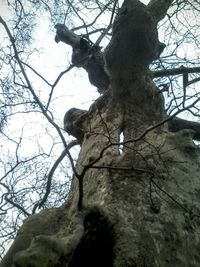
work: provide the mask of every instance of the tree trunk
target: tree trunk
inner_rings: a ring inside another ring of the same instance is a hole
[[[105,52],[105,72],[109,78],[109,84],[103,95],[93,103],[88,111],[84,111],[73,118],[73,122],[66,129],[79,139],[81,143],[81,148],[69,198],[61,208],[43,211],[27,219],[11,248],[0,266],[5,267],[11,266],[12,261],[18,267],[38,266],[42,267],[57,266],[82,267],[86,266],[143,267],[199,266],[200,258],[199,215],[200,190],[199,169],[199,153],[192,140],[195,131],[188,129],[184,129],[178,132],[170,132],[166,123],[167,117],[164,111],[164,103],[162,95],[153,82],[148,67],[151,62],[159,57],[162,45],[158,39],[156,18],[151,15],[150,11],[154,2],[158,5],[158,1],[152,1],[149,9],[138,1],[125,1],[114,23],[112,39]],[[160,12],[157,17],[162,17]]]

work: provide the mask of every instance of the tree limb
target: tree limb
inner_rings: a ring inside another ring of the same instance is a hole
[[[186,74],[193,73],[200,73],[200,67],[189,68],[187,67],[182,66],[178,68],[177,68],[161,70],[156,71],[152,71],[152,74],[154,78],[161,77],[163,77],[171,75],[173,76],[174,75]],[[189,81],[188,84],[190,83]]]
[[[85,69],[88,73],[89,79],[91,84],[97,87],[98,91],[102,94],[108,87],[109,83],[109,79],[107,73],[105,72],[104,65],[105,65],[103,53],[100,50],[100,46],[93,44],[90,40],[83,36],[76,35],[74,32],[69,30],[65,25],[61,24],[57,24],[55,27],[57,31],[56,33],[55,40],[57,43],[61,41],[71,46],[73,50],[72,57],[72,63],[77,67],[81,67]]]
[[[156,22],[157,23],[162,20],[165,16],[167,12],[167,11],[172,3],[174,1],[172,0],[151,0],[148,5],[147,4],[148,9],[154,17]]]
[[[198,122],[190,121],[186,120],[176,117],[175,117],[171,119],[173,120],[169,120],[168,122],[169,130],[173,132],[175,132],[184,129],[191,129],[195,131],[194,136],[193,138],[198,141],[200,141],[200,123]]]
[[[78,46],[79,46],[80,41],[81,37],[76,34],[68,29],[69,28],[64,25],[59,23],[55,25],[56,30],[57,30],[55,38],[55,40],[57,43],[61,41],[71,46],[74,48]]]
[[[11,43],[14,51],[14,55],[17,62],[21,71],[23,77],[27,85],[26,86],[29,90],[38,106],[39,106],[43,114],[51,125],[56,129],[62,141],[65,148],[71,164],[74,174],[76,174],[76,170],[74,164],[73,159],[71,155],[68,150],[66,141],[62,133],[60,128],[52,119],[45,108],[43,104],[35,92],[33,87],[24,68],[23,64],[19,56],[19,53],[16,46],[14,37],[12,35],[6,23],[0,15],[0,22],[4,27],[7,33]]]

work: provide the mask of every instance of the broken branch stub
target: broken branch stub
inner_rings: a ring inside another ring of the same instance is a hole
[[[56,33],[55,40],[57,43],[61,41],[71,46],[73,50],[72,55],[72,64],[78,68],[83,67],[88,73],[89,80],[91,84],[97,87],[99,93],[104,93],[107,89],[109,85],[109,78],[106,72],[104,67],[105,65],[103,53],[100,51],[100,47],[94,45],[88,40],[82,36],[77,35],[73,32],[68,29],[65,25],[61,24],[57,24],[55,27],[57,31]]]
[[[70,135],[74,136],[80,143],[81,144],[83,140],[84,137],[83,122],[85,118],[86,115],[87,117],[87,112],[88,111],[75,108],[71,108],[71,109],[67,111],[64,117],[64,130]]]

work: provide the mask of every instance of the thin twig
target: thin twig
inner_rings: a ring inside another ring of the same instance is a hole
[[[35,92],[26,73],[22,63],[19,57],[19,55],[15,44],[15,40],[12,35],[6,23],[0,15],[0,22],[4,27],[10,39],[14,52],[15,57],[20,68],[23,76],[27,84],[27,87],[31,93],[34,99],[40,108],[43,114],[49,122],[50,124],[54,126],[58,133],[62,141],[71,164],[74,174],[76,175],[76,171],[72,156],[71,155],[68,149],[68,147],[65,139],[62,133],[60,128],[51,118],[48,114],[47,111],[38,97]]]
[[[52,180],[53,175],[58,166],[65,157],[67,154],[66,148],[65,150],[63,150],[61,154],[57,159],[53,165],[47,177],[47,181],[46,190],[45,194],[39,204],[36,204],[33,209],[33,212],[34,214],[37,207],[40,209],[47,200],[48,196],[50,193],[51,188]],[[68,145],[68,150],[69,150],[76,145],[80,144],[79,143],[78,140],[72,140]]]

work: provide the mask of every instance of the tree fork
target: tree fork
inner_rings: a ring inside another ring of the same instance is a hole
[[[17,267],[39,266],[44,267],[66,266],[75,267],[80,266],[79,255],[84,267],[84,255],[88,255],[88,248],[97,241],[98,248],[102,250],[102,241],[98,237],[100,232],[102,236],[109,236],[108,249],[111,256],[108,267],[144,267],[199,266],[200,259],[199,250],[199,228],[200,222],[199,193],[200,189],[199,174],[199,154],[192,140],[194,132],[189,129],[184,129],[177,132],[170,132],[164,122],[170,121],[165,113],[162,94],[158,94],[158,89],[153,82],[148,69],[150,63],[160,55],[160,43],[158,39],[157,26],[158,21],[163,17],[172,1],[164,1],[152,0],[148,7],[136,0],[125,0],[113,26],[113,33],[111,41],[105,51],[106,66],[110,80],[109,86],[102,96],[93,103],[81,123],[81,140],[82,146],[76,166],[76,173],[83,174],[83,197],[81,203],[81,211],[76,208],[79,198],[79,181],[74,177],[72,182],[71,199],[60,208],[44,211],[39,214],[29,218],[24,224],[14,244],[15,250],[10,249],[8,262],[2,267],[10,267],[13,261]],[[122,131],[124,136],[124,146],[122,152],[119,151],[120,135]],[[35,217],[40,222],[37,231],[31,232],[36,223],[29,224]],[[92,254],[91,260],[87,265],[95,267]],[[108,266],[102,259],[101,265]],[[154,11],[152,6],[161,8]],[[98,212],[92,212],[95,206]],[[29,240],[22,240],[26,236]],[[103,241],[106,246],[106,237]]]

